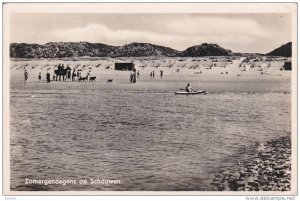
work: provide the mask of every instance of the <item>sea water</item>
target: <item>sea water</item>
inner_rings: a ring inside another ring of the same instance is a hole
[[[234,83],[214,82],[201,83],[202,89],[208,89],[208,95],[176,96],[171,88],[182,86],[183,82],[178,84],[174,87],[172,81],[166,82],[161,81],[156,83],[143,83],[145,87],[135,87],[142,84],[121,86],[116,83],[104,85],[105,84],[53,82],[49,84],[45,83],[11,83],[10,99],[10,170],[11,190],[26,190],[61,191],[65,190],[88,191],[118,190],[135,191],[204,191],[213,189],[210,183],[214,173],[221,168],[231,167],[244,155],[239,151],[244,148],[269,139],[279,137],[291,132],[291,98],[289,82],[269,82],[265,83],[245,82]],[[58,183],[52,184],[32,184],[33,180],[40,181],[48,180],[75,181],[69,184]],[[118,183],[104,183],[108,180],[114,180]]]

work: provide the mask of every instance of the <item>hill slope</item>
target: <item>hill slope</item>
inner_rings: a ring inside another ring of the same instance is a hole
[[[267,55],[272,56],[276,56],[291,57],[292,55],[292,42],[288,42],[290,43],[287,43],[283,45],[268,53]]]
[[[204,43],[203,44],[190,47],[185,50],[178,55],[178,56],[187,57],[193,57],[210,56],[227,56],[232,54],[232,51],[230,50],[225,49],[216,44],[212,44]]]
[[[106,45],[101,43],[96,43],[80,42],[76,43],[68,42],[51,42],[44,45],[33,44],[19,43],[21,44],[13,43],[10,46],[10,57],[23,58],[52,58],[75,57],[81,57],[85,56],[96,57],[104,57],[117,48],[118,47]]]
[[[171,48],[155,45],[148,43],[131,43],[117,48],[112,52],[109,55],[109,56],[114,57],[138,57],[157,56],[174,56],[180,52],[176,50]]]
[[[86,56],[93,57],[139,57],[164,56],[168,57],[179,56],[187,57],[210,56],[227,56],[233,53],[229,50],[225,49],[216,44],[211,44],[203,43],[205,44],[190,47],[185,50],[181,52],[177,50],[167,47],[152,44],[148,43],[132,43],[121,46],[112,46],[100,43],[78,42],[51,42],[43,45],[35,44],[18,43],[14,43],[10,44],[10,57],[15,58],[52,58],[75,57],[82,57]]]

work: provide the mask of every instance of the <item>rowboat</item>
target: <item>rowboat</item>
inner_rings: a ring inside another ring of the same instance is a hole
[[[193,95],[202,94],[206,94],[206,91],[205,90],[201,90],[199,91],[193,92],[189,92],[183,91],[175,92],[175,95]]]

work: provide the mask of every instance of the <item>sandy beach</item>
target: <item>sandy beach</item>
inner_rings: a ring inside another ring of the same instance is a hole
[[[76,70],[81,70],[81,75],[85,77],[90,70],[90,76],[96,76],[96,83],[80,83],[85,85],[97,85],[97,88],[110,89],[115,90],[119,88],[122,89],[134,90],[143,89],[168,91],[173,90],[177,90],[185,87],[186,83],[190,82],[197,89],[210,91],[210,86],[206,83],[223,82],[229,83],[225,90],[239,90],[239,85],[233,83],[245,82],[249,82],[249,87],[256,87],[254,85],[263,85],[275,82],[285,82],[289,83],[291,79],[290,71],[281,70],[283,66],[282,58],[274,59],[274,62],[264,62],[270,66],[265,69],[261,62],[252,68],[245,71],[244,65],[250,65],[242,62],[247,58],[232,58],[214,57],[212,58],[163,58],[162,59],[148,58],[144,60],[142,58],[134,59],[125,58],[121,59],[103,58],[99,60],[92,59],[92,60],[76,58],[65,59],[61,60],[57,59],[53,60],[15,60],[11,61],[10,71],[11,83],[18,83],[24,80],[24,68],[29,73],[28,83],[34,83],[39,82],[38,77],[40,72],[42,76],[41,82],[46,82],[46,74],[48,69],[52,81],[54,72],[58,64],[62,64]],[[114,70],[114,62],[133,62],[140,75],[137,79],[137,83],[131,86],[127,86],[130,82],[130,71],[118,71]],[[113,79],[113,84],[107,85],[107,79]],[[150,76],[150,72],[155,72],[154,80]],[[53,82],[50,84],[60,87],[58,83]],[[161,71],[163,71],[163,77],[159,76]],[[283,86],[289,91],[290,87]],[[67,86],[72,87],[69,83]],[[258,68],[258,65],[263,67]],[[212,67],[215,63],[217,65]]]

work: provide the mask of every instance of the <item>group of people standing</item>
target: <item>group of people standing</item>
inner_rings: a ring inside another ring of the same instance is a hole
[[[86,75],[87,76],[82,77],[82,70],[78,69],[77,68],[77,73],[75,68],[74,67],[72,72],[72,70],[68,65],[67,68],[64,68],[64,64],[59,64],[57,68],[53,72],[52,81],[61,81],[61,76],[64,82],[65,81],[80,81],[80,79],[84,79],[84,80],[88,81],[91,75],[91,70],[88,71]],[[51,79],[50,68],[47,69],[46,77],[47,83],[50,83]],[[28,71],[25,68],[24,73],[24,82],[25,84],[29,77]],[[42,74],[40,71],[38,75],[38,80],[41,81],[42,79]]]
[[[153,79],[155,78],[155,73],[156,72],[152,71],[150,73],[150,78]],[[161,80],[163,77],[163,75],[164,71],[162,70],[160,70],[160,74]]]
[[[56,70],[54,70],[53,74],[52,81],[56,81],[61,80],[61,77],[63,77],[63,81],[71,81],[69,82],[79,81],[83,79],[87,81],[89,81],[89,80],[91,76],[91,70],[88,71],[86,75],[87,76],[82,76],[82,70],[73,68],[73,71],[68,65],[67,68],[64,68],[64,64],[59,64]],[[130,83],[136,83],[138,77],[139,78],[140,76],[140,71],[135,69],[133,69],[130,74]],[[50,68],[47,69],[46,78],[47,82],[50,83],[50,76],[51,78],[50,71],[49,73]],[[25,68],[24,75],[24,79],[25,79],[24,83],[26,82],[29,76],[28,77],[28,73]],[[155,77],[155,72],[153,71],[151,71],[150,75],[151,79],[154,79]],[[160,70],[160,76],[162,80],[163,76],[164,71],[162,70]],[[38,78],[40,82],[42,78],[42,75],[40,71],[39,73]]]
[[[90,79],[91,75],[91,70],[89,70],[86,74],[86,76],[82,76],[82,72],[79,68],[76,73],[76,69],[74,67],[73,69],[72,74],[72,78],[71,80],[71,75],[68,76],[70,80],[70,81],[75,82],[73,81],[78,81],[82,78],[83,78],[88,81]]]
[[[64,64],[59,64],[57,70],[54,70],[54,74],[53,79],[54,81],[55,77],[54,76],[56,75],[56,80],[57,82],[57,77],[59,78],[59,82],[61,80],[61,76],[63,76],[63,80],[66,81],[74,82],[75,81],[79,81],[84,79],[85,80],[89,80],[89,79],[91,75],[91,70],[88,71],[86,75],[87,76],[82,76],[82,71],[81,69],[77,69],[77,72],[75,68],[73,68],[73,71],[68,65],[65,69],[64,66]]]
[[[130,83],[136,83],[136,79],[140,77],[140,71],[135,69],[133,69],[130,74]],[[155,79],[155,72],[153,71],[150,72],[150,77],[151,79]],[[160,77],[162,80],[164,73],[164,71],[162,70],[158,71],[160,72]]]
[[[47,69],[46,77],[47,83],[50,83],[51,79],[50,71],[49,73],[50,68]],[[41,83],[42,76],[41,72],[39,72],[38,78]],[[55,79],[55,75],[53,75],[53,81]],[[26,82],[26,77],[25,80]]]

